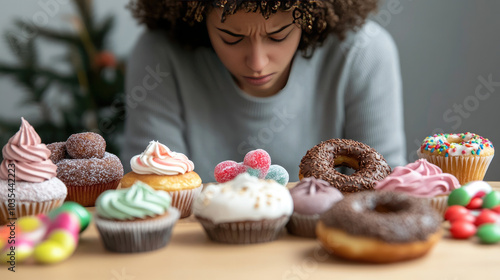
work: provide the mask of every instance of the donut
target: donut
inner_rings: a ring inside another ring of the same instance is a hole
[[[90,132],[85,132],[71,135],[66,142],[66,150],[70,157],[76,159],[102,158],[103,158],[105,152],[106,144],[105,139],[100,135],[96,133]]]
[[[383,156],[374,149],[363,143],[348,139],[332,139],[324,141],[310,149],[302,159],[300,164],[299,179],[307,177],[313,177],[327,181],[334,187],[338,189],[343,193],[350,193],[374,189],[375,182],[382,180],[392,171]],[[346,166],[355,170],[354,174],[348,175],[338,172],[335,167]]]
[[[463,185],[471,181],[482,181],[494,155],[494,149],[493,144],[489,140],[474,133],[466,132],[467,133],[445,134],[435,134],[425,138],[417,152],[418,158],[423,158],[432,163],[440,167],[444,173],[449,173],[455,176],[459,181]]]
[[[323,247],[331,254],[345,259],[376,263],[387,263],[413,259],[425,255],[442,236],[442,230],[441,226],[442,218],[423,200],[401,193],[381,191],[370,191],[351,194],[335,204],[326,212],[322,214],[316,228],[316,233]]]
[[[54,143],[48,144],[46,145],[47,147],[51,152],[49,159],[55,164],[61,160],[67,157],[66,146],[66,142],[56,142]]]
[[[68,195],[66,200],[78,202],[83,206],[93,206],[99,194],[108,189],[116,189],[124,173],[123,167],[118,157],[112,153],[105,152],[103,158],[75,159],[63,159],[56,163],[57,167],[57,177],[66,184],[68,191]]]

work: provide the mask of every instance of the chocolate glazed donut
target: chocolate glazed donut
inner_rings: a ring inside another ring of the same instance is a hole
[[[365,190],[373,190],[375,182],[383,179],[390,174],[391,170],[385,159],[374,149],[363,143],[348,139],[332,139],[324,141],[310,149],[302,159],[300,164],[299,179],[306,177],[313,177],[324,180],[344,193],[348,193],[357,192]],[[346,166],[355,170],[354,174],[348,175],[338,172],[335,167]]]

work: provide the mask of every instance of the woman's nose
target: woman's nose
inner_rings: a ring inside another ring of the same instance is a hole
[[[246,63],[247,65],[253,72],[258,73],[262,73],[269,62],[269,59],[264,46],[263,46],[261,42],[256,42],[251,45],[248,55],[247,53]]]

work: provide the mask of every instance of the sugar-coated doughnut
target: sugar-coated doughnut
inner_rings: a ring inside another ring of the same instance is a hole
[[[323,246],[333,255],[352,260],[379,263],[386,263],[412,259],[425,255],[441,237],[442,233],[441,226],[442,218],[424,201],[402,193],[379,191],[371,191],[352,194],[347,196],[327,211],[321,215],[316,229],[316,233]]]
[[[299,179],[307,177],[313,177],[327,181],[334,187],[345,193],[357,192],[365,190],[373,190],[375,182],[383,179],[392,171],[383,156],[374,149],[363,143],[348,139],[332,139],[324,141],[310,149],[302,159],[300,164]],[[335,167],[346,166],[356,170],[354,174],[348,175],[338,172]]]
[[[76,159],[103,158],[105,151],[106,147],[106,143],[104,138],[100,135],[96,133],[90,132],[85,132],[71,135],[66,142],[66,150],[70,157]]]
[[[66,142],[56,142],[54,143],[48,144],[46,145],[49,150],[51,151],[50,160],[55,164],[61,160],[67,157],[66,146]]]

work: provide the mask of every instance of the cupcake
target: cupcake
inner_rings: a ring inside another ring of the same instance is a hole
[[[8,223],[10,219],[15,219],[24,216],[46,213],[55,208],[61,206],[67,195],[67,190],[65,184],[55,176],[57,167],[49,158],[51,153],[44,143],[43,145],[39,136],[31,125],[22,117],[22,123],[19,130],[8,142],[2,149],[3,160],[0,166],[0,225]]]
[[[273,180],[265,180],[243,173],[231,181],[216,185],[208,185],[194,203],[194,215],[202,225],[210,239],[217,242],[237,244],[247,244],[273,241],[280,235],[293,211],[293,202],[288,189]]]
[[[156,191],[146,184],[137,180],[130,188],[106,191],[99,196],[96,202],[95,223],[106,249],[113,252],[128,253],[140,252],[156,250],[166,246],[171,236],[172,229],[179,218],[180,213],[177,209],[171,206],[171,197],[166,191]]]
[[[87,207],[94,206],[97,198],[104,191],[117,188],[124,173],[122,163],[116,155],[106,152],[106,143],[103,137],[96,133],[88,132],[71,135],[65,142],[58,142],[47,145],[54,155],[50,158],[57,166],[57,177],[66,184],[68,191],[67,201],[73,201]]]
[[[316,238],[315,228],[321,213],[326,211],[337,202],[343,199],[342,193],[327,182],[323,180],[312,177],[308,177],[301,180],[294,188],[290,189],[290,193],[294,204],[294,211],[286,227],[291,234],[304,237]]]
[[[494,155],[494,148],[492,143],[487,139],[473,133],[466,132],[458,134],[435,134],[425,138],[419,150],[417,150],[417,155],[440,167],[446,173],[454,174],[462,185],[470,181],[478,181],[482,180]]]
[[[190,216],[192,212],[192,204],[197,195],[202,191],[202,181],[198,174],[194,171],[194,164],[184,154],[173,152],[167,147],[157,141],[151,141],[144,152],[133,157],[130,162],[132,171],[128,173],[121,179],[121,188],[127,188],[134,184],[137,180],[145,182],[154,189],[167,191],[172,197],[172,205],[181,211],[181,219]]]
[[[447,207],[447,200],[450,192],[460,187],[460,184],[456,177],[447,173],[443,173],[440,168],[424,159],[420,159],[407,165],[394,168],[393,172],[383,180],[375,183],[375,190],[382,191],[388,191],[403,192],[415,197],[427,199],[436,211],[443,215]]]

